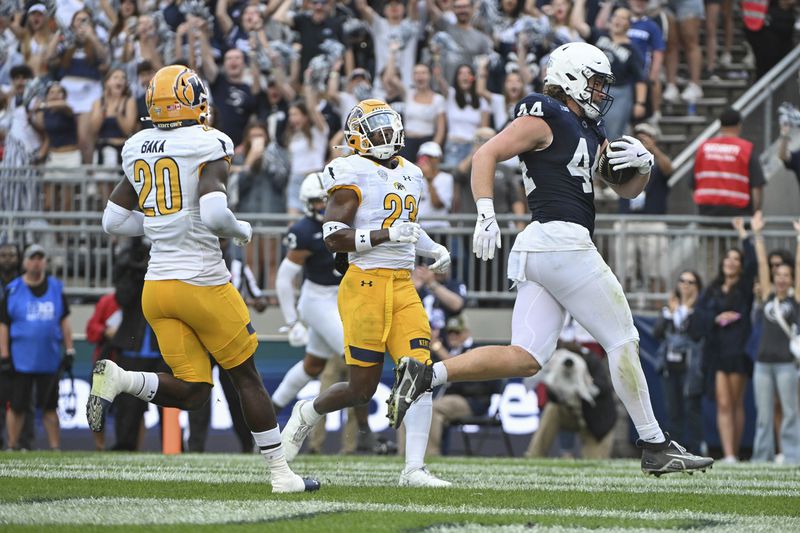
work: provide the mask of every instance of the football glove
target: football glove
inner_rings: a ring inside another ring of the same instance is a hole
[[[486,261],[493,259],[495,252],[495,248],[500,249],[501,247],[500,229],[495,216],[492,199],[488,198],[481,198],[476,201],[478,212],[478,217],[475,228],[473,238],[473,252],[477,258]]]
[[[428,267],[435,273],[446,273],[450,267],[451,259],[449,252],[444,246],[437,244],[435,248],[432,251],[432,257],[436,260]]]
[[[236,246],[244,246],[250,242],[252,238],[252,227],[248,222],[239,220],[238,223],[245,237],[234,237],[233,241]]]
[[[305,325],[302,322],[298,321],[292,324],[288,332],[288,341],[291,347],[300,347],[305,346],[308,342],[308,331]]]
[[[403,222],[388,228],[389,234],[389,240],[392,242],[407,243],[416,243],[421,235],[421,228],[419,224],[412,222]]]
[[[639,140],[633,137],[625,135],[620,139],[613,142],[609,145],[614,149],[607,152],[608,160],[614,171],[618,171],[627,168],[636,168],[640,174],[647,174],[654,163],[654,157],[642,144]]]

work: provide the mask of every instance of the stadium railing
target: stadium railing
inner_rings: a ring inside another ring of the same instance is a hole
[[[690,269],[699,272],[705,283],[715,276],[725,250],[738,245],[738,239],[728,220],[693,216],[625,216],[600,214],[597,218],[594,240],[599,251],[620,280],[634,309],[647,311],[659,308],[666,300],[680,271]],[[67,294],[77,298],[93,299],[110,291],[118,241],[102,232],[100,211],[49,212],[41,211],[12,211],[4,208],[0,217],[0,241],[14,241],[22,245],[37,243],[48,249],[51,273],[64,281]],[[428,230],[432,237],[447,246],[453,258],[452,276],[466,283],[469,299],[481,305],[509,306],[515,296],[506,278],[507,257],[517,232],[512,223],[528,219],[513,215],[498,215],[502,230],[502,248],[492,262],[477,261],[471,253],[474,214],[457,214],[441,218],[450,225]],[[254,225],[254,239],[244,252],[246,259],[269,296],[275,296],[274,281],[278,266],[285,252],[282,240],[293,218],[283,214],[240,214]],[[767,249],[795,250],[795,234],[790,217],[770,217],[765,234]]]

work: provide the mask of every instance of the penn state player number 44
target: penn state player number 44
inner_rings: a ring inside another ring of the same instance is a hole
[[[627,301],[619,283],[594,246],[592,239],[595,221],[592,180],[596,157],[604,151],[613,169],[636,168],[627,182],[613,183],[608,176],[599,175],[623,198],[636,197],[647,184],[654,156],[631,136],[612,142],[614,150],[609,152],[602,117],[614,100],[607,92],[613,78],[606,54],[587,43],[570,43],[557,48],[550,56],[543,94],[531,93],[517,105],[514,122],[478,150],[473,158],[472,187],[478,213],[473,240],[474,252],[479,259],[491,260],[500,244],[500,229],[495,218],[492,196],[495,164],[517,155],[522,163],[532,221],[516,238],[508,260],[508,276],[518,289],[512,319],[511,346],[487,346],[427,367],[407,358],[400,362],[390,399],[395,427],[410,404],[427,389],[447,382],[532,376],[551,358],[567,311],[602,345],[607,354],[614,388],[634,422],[642,449],[642,471],[652,474],[704,470],[712,465],[713,459],[697,456],[664,435],[652,411],[647,383],[639,361],[639,339]]]

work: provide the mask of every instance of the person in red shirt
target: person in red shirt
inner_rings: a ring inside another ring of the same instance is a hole
[[[693,184],[694,193],[693,197],[700,215],[726,217],[726,223],[730,217],[749,216],[761,209],[765,179],[757,157],[753,152],[753,143],[741,138],[742,118],[740,112],[732,108],[727,108],[719,117],[721,125],[719,136],[710,139],[701,144],[697,151],[695,162]]]

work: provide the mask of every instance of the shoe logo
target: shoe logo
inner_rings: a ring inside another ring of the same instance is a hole
[[[362,287],[367,285],[371,287],[373,286],[373,281],[365,281],[363,280],[360,282]]]

